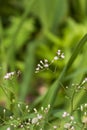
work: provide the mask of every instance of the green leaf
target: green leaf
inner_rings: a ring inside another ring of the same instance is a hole
[[[20,100],[23,101],[25,100],[26,96],[31,90],[31,83],[33,76],[34,70],[34,66],[35,54],[36,44],[35,46],[36,42],[32,42],[28,44],[30,45],[27,46],[27,53],[25,59],[25,68],[23,77],[23,81],[20,87],[21,87],[20,92]]]
[[[55,32],[57,29],[57,28],[61,22],[63,22],[64,19],[67,14],[67,8],[68,10],[67,5],[67,0],[54,0],[56,1],[50,0],[44,0],[40,1],[42,0],[37,0],[36,3],[35,2],[33,9],[32,7],[32,12],[39,17],[40,21],[41,21],[43,28],[44,29],[50,30],[49,29],[55,33]]]

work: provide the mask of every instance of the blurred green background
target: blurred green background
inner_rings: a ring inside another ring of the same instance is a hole
[[[10,84],[12,90],[16,92],[17,100],[26,101],[27,103],[31,103],[36,100],[36,104],[43,100],[37,97],[42,97],[47,91],[52,83],[58,78],[62,70],[67,63],[77,43],[87,31],[87,0],[0,0],[0,78],[1,76],[0,82],[8,87],[7,81],[3,81],[3,76],[8,72],[21,70],[21,73],[17,80],[15,84]],[[86,59],[87,55],[86,44],[83,49],[80,53],[78,57],[69,70],[66,75],[63,82],[63,87],[67,86],[73,82],[77,82],[81,81],[82,77],[87,74],[87,61]],[[51,70],[46,70],[37,74],[34,73],[36,66],[39,62],[39,60],[48,59],[50,63],[59,48],[65,53],[65,58],[63,61],[59,61],[52,64]],[[55,106],[62,106],[64,103],[64,92],[62,86],[56,98],[60,97],[60,102],[55,102]],[[0,104],[7,104],[7,99],[1,88],[0,93]],[[56,67],[56,72],[55,70]]]

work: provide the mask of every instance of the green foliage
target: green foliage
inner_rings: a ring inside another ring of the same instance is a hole
[[[64,68],[62,72],[55,82],[53,83],[52,87],[50,87],[49,91],[48,89],[47,98],[46,96],[43,102],[44,102],[44,105],[51,104],[51,107],[53,105],[56,98],[57,93],[58,93],[59,88],[60,86],[61,88],[60,83],[62,83],[65,76],[65,75],[69,69],[72,65],[74,61],[78,55],[80,50],[81,50],[84,45],[85,42],[86,44],[87,38],[87,33],[77,45],[73,52],[72,57],[71,55],[70,59]]]
[[[22,129],[29,130],[49,130],[51,129],[70,130],[75,128],[77,130],[83,130],[87,129],[87,110],[86,93],[87,89],[86,84],[87,78],[87,50],[86,52],[87,44],[87,17],[86,0],[54,0],[56,1],[50,0],[20,0],[22,1],[13,0],[3,1],[1,0],[0,3],[0,129],[5,130]],[[46,65],[43,70],[38,73],[35,73],[36,64],[38,64],[41,60],[46,62]],[[58,50],[62,50],[65,55],[65,60],[54,60],[55,54]]]

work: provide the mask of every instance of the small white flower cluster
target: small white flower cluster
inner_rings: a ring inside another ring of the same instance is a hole
[[[9,126],[6,130],[11,130]]]
[[[69,116],[70,116],[70,114],[66,112],[64,112],[62,116],[63,118]]]
[[[50,65],[55,61],[60,59],[64,59],[65,58],[64,53],[61,52],[61,50],[58,50],[56,53],[56,57],[55,55],[53,59],[50,64],[47,59],[44,59],[44,61],[40,60],[40,62],[37,66],[35,72],[36,73],[37,73],[41,70],[43,70],[49,68]]]
[[[62,59],[66,58],[65,57],[64,53],[61,52],[61,50],[58,50],[56,53],[56,57],[55,55],[52,61],[53,62],[56,60]]]
[[[86,83],[87,83],[87,78],[86,78],[82,81],[82,85]]]
[[[75,129],[74,125],[73,127],[71,123],[66,123],[65,125],[64,123],[64,128],[68,130],[75,130]]]
[[[11,72],[7,73],[4,77],[4,79],[9,79],[15,75],[15,72]]]
[[[34,111],[36,115],[32,120],[31,122],[33,123],[31,124],[38,125],[40,124],[39,120],[40,122],[42,118],[43,121],[44,119],[45,114],[47,114],[50,108],[50,103],[46,108],[42,107],[41,108],[41,113],[38,113],[37,109],[35,108],[34,107]],[[43,114],[44,114],[44,115],[43,116]]]
[[[74,122],[74,117],[68,113],[66,112],[64,112],[62,116],[64,120],[65,118],[67,121],[66,123],[65,121],[64,127],[65,129],[70,130],[75,130],[75,128],[74,124],[76,124],[75,120]]]
[[[19,69],[16,73],[16,71],[7,73],[6,74],[3,78],[6,80],[13,78],[13,76],[16,76],[14,75],[19,76],[21,73]]]
[[[76,92],[77,92],[82,89],[86,90],[87,89],[85,85],[87,82],[87,78],[83,79],[83,81],[79,84],[81,85],[77,84],[76,83],[77,88],[76,86]]]
[[[31,122],[33,123],[31,124],[38,125],[39,125],[41,120],[43,117],[43,115],[37,114],[36,117],[33,118]]]
[[[45,114],[48,113],[48,112],[50,108],[50,104],[47,104],[49,105],[45,108],[41,107],[41,111],[45,113]]]
[[[83,89],[83,90],[87,90],[87,86],[85,85],[87,82],[87,78],[83,79],[83,80],[80,84],[76,83],[75,85],[74,82],[71,86],[71,87],[66,86],[66,90],[67,89],[69,88],[69,92],[71,89],[71,94],[73,92],[77,93]]]
[[[22,116],[22,119],[21,121],[21,117],[17,117],[13,115],[11,116],[9,116],[9,123],[10,121],[9,127],[5,130],[11,130],[11,127],[16,128],[20,127],[18,128],[22,128],[26,129],[24,128],[31,129],[32,127],[35,128],[40,128],[42,130],[44,129],[42,128],[41,127],[43,123],[44,121],[45,123],[45,115],[46,117],[48,110],[49,112],[50,106],[49,104],[46,108],[42,107],[41,106],[41,110],[39,111],[35,108],[34,107],[33,112],[33,116],[29,116],[29,118],[28,115],[31,115],[32,113],[30,113],[29,106],[27,105],[25,105],[25,110],[23,107],[23,111],[21,107],[23,104],[19,103],[18,102],[17,106],[19,110],[22,110],[19,112],[23,112],[21,114],[27,115],[28,118],[27,119],[27,120],[24,118],[23,120],[23,117],[26,117],[26,116]],[[56,129],[56,126],[54,126],[54,129]],[[3,111],[5,114],[4,110]]]
[[[82,123],[87,125],[87,116],[83,116],[82,121]]]
[[[77,109],[79,109],[83,112],[84,111],[86,111],[87,107],[87,103],[80,105],[80,108]],[[86,113],[86,115],[87,115],[87,114]]]
[[[47,59],[44,59],[44,61],[40,60],[40,62],[37,66],[36,71],[35,69],[35,73],[37,73],[41,70],[45,69],[49,67],[49,64]]]
[[[81,111],[81,114],[82,118],[81,116],[82,120],[82,123],[87,125],[87,103],[81,105],[79,105],[81,106],[77,109]]]
[[[63,59],[65,58],[64,52],[63,54],[60,49],[59,51],[58,49],[57,53],[57,57]]]
[[[74,119],[75,118],[68,113],[69,112],[64,112],[62,116],[64,118],[69,117],[69,118],[72,122]]]

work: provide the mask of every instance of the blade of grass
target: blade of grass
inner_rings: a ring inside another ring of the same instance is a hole
[[[51,105],[51,109],[53,107],[55,100],[57,96],[58,90],[59,90],[61,85],[60,84],[63,80],[65,76],[66,73],[74,62],[78,55],[80,51],[81,51],[87,40],[87,34],[84,35],[84,36],[79,42],[76,46],[71,57],[70,58],[68,62],[64,68],[60,75],[57,79],[52,85],[49,89],[43,101],[43,104],[41,105],[46,106],[49,104]]]
[[[25,68],[23,76],[23,80],[20,87],[19,92],[20,90],[19,94],[20,92],[19,100],[23,102],[24,101],[25,101],[27,94],[29,94],[31,92],[32,88],[31,89],[32,85],[31,87],[31,82],[33,78],[33,76],[35,69],[34,71],[35,63],[35,52],[36,48],[40,45],[41,42],[39,40],[35,40],[35,41],[30,42],[27,47],[27,51],[25,61]]]
[[[73,72],[73,73],[69,75],[64,78],[64,81],[68,81],[67,80],[77,77],[80,73],[81,75],[86,72],[87,74],[87,68],[85,67],[81,69],[76,71],[77,72]]]
[[[27,93],[29,93],[31,90],[31,82],[33,77],[34,69],[34,64],[35,56],[36,42],[34,43],[33,41],[31,44],[30,42],[27,48],[27,52],[25,62],[25,68],[23,77],[23,81],[20,87],[21,87],[20,92],[20,98],[18,98],[22,101],[24,101],[26,97]]]

